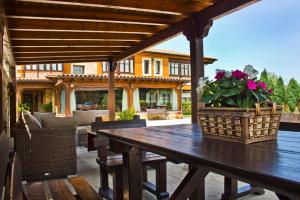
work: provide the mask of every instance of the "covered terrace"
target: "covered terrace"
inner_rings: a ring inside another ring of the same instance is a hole
[[[116,0],[112,1],[102,0],[5,0],[0,3],[1,13],[1,43],[3,47],[0,52],[1,58],[0,79],[1,83],[0,118],[0,132],[7,131],[13,137],[16,118],[16,89],[15,75],[16,65],[52,63],[106,61],[110,62],[108,75],[109,89],[109,115],[110,121],[115,121],[115,95],[116,79],[115,75],[116,63],[131,56],[136,53],[155,45],[179,34],[183,33],[190,43],[192,96],[192,123],[197,123],[197,110],[198,106],[196,89],[200,77],[204,77],[204,57],[203,40],[208,34],[214,20],[258,1],[256,0],[151,0]],[[269,163],[260,171],[256,171],[258,164],[248,165],[251,160],[242,160],[236,168],[234,155],[228,158],[221,153],[227,149],[214,143],[204,150],[205,144],[198,149],[192,148],[194,144],[203,140],[193,140],[176,141],[178,145],[177,153],[182,150],[181,145],[186,144],[190,145],[193,152],[200,155],[192,157],[185,152],[179,153],[184,161],[189,162],[190,166],[197,165],[197,161],[205,163],[205,171],[193,167],[169,199],[204,199],[204,181],[209,169],[231,178],[226,179],[224,199],[237,199],[237,179],[243,176],[243,180],[251,182],[253,187],[257,184],[280,193],[278,197],[285,199],[299,199],[299,180],[299,171],[294,170],[297,179],[294,183],[288,175],[286,180],[283,173],[276,176],[276,171],[282,168],[269,168],[279,163]],[[128,171],[132,176],[124,176],[124,188],[123,195],[124,199],[142,200],[141,171],[141,152],[137,147],[141,144],[135,144],[124,156],[124,172]],[[190,131],[199,136],[198,128],[188,126],[183,129],[179,127],[174,137],[170,137],[173,141],[182,130]],[[214,157],[215,163],[204,160],[214,151],[213,146],[220,153]],[[242,148],[241,152],[250,153],[250,150],[258,151],[261,147],[258,145],[252,148]],[[225,162],[220,171],[214,170],[221,167],[219,160],[230,159],[230,165]],[[253,171],[247,173],[243,166],[254,167]],[[174,130],[170,127],[164,130],[165,136]],[[170,156],[170,152],[166,150],[163,155]],[[152,144],[147,146],[145,150],[151,150]],[[159,152],[163,147],[158,147],[154,152]],[[282,180],[289,184],[277,184]],[[228,151],[234,151],[234,145]],[[167,140],[162,140],[167,146]],[[159,128],[153,131],[160,132]],[[180,158],[175,155],[171,158]],[[271,169],[270,175],[266,172]]]

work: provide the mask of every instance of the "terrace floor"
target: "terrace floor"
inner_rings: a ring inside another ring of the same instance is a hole
[[[95,160],[96,158],[96,152],[87,152],[86,148],[78,147],[77,150],[77,154],[78,174],[83,176],[95,187],[96,191],[98,190],[100,181],[99,173],[99,169],[97,164]],[[168,162],[167,165],[167,189],[169,193],[172,193],[183,178],[187,172],[187,165],[183,164],[178,165]],[[210,173],[206,180],[206,199],[211,200],[219,200],[223,191],[223,176],[217,175],[219,174]],[[171,120],[149,121],[147,123],[148,126],[156,126],[178,124],[183,124],[190,123],[190,118],[186,119],[176,120]],[[278,199],[274,193],[270,191],[265,191],[267,192],[263,195],[258,196],[250,195],[240,199],[255,200],[274,200]],[[148,192],[144,192],[144,200],[155,200],[156,198]],[[149,181],[155,181],[154,171],[148,171]],[[241,182],[238,184],[243,187],[244,183]],[[112,182],[110,176],[110,184]]]

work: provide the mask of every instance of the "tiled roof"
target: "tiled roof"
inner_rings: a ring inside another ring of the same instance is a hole
[[[151,48],[150,48],[146,50],[143,52],[156,53],[164,54],[173,55],[185,56],[189,57],[190,55],[189,53],[177,52],[178,51],[166,50]],[[210,57],[206,57],[205,55],[205,59],[209,59],[214,61],[218,60],[217,59]]]
[[[55,82],[55,81],[43,78],[25,78],[21,77],[23,78],[17,78],[17,82],[52,82],[50,83],[54,82]]]
[[[181,78],[179,77],[143,77],[145,76],[140,77],[127,75],[116,75],[115,78],[117,80],[145,80],[154,81],[158,81],[179,82],[190,82],[191,79],[188,77]],[[62,75],[58,75],[55,77],[52,76],[50,77],[47,76],[47,78],[52,79],[60,79],[68,78],[87,79],[108,79],[109,77],[105,75],[89,74],[80,75],[68,74],[64,74]]]

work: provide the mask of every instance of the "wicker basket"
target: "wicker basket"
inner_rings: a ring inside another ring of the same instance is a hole
[[[246,144],[263,141],[276,139],[280,121],[282,106],[274,106],[270,108],[260,108],[259,106],[255,109],[230,108],[224,107],[204,107],[199,109],[198,114],[198,120],[202,130],[203,137],[208,138],[217,139],[226,141],[235,142]]]

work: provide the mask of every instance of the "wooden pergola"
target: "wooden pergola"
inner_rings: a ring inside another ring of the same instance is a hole
[[[8,45],[11,49],[15,64],[29,64],[106,61],[110,61],[110,83],[109,102],[110,118],[114,119],[115,104],[114,99],[114,71],[117,62],[143,50],[166,40],[183,32],[190,43],[190,48],[192,75],[192,121],[197,122],[197,96],[196,89],[199,77],[204,77],[203,39],[208,33],[209,29],[212,25],[213,20],[257,1],[256,0],[142,0],[29,0],[3,0],[2,5],[2,34],[8,33]]]

